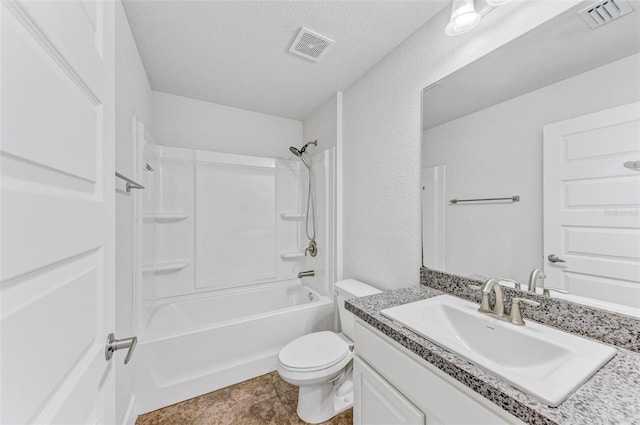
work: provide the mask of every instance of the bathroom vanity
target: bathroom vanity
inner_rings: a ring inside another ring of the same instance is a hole
[[[523,422],[476,393],[390,338],[382,334],[364,322],[358,321],[355,328],[355,344],[357,348],[357,355],[354,360],[354,385],[356,397],[354,404],[354,424],[409,424],[413,425],[422,424],[523,424]]]
[[[549,407],[474,364],[435,344],[381,314],[380,310],[447,294],[437,289],[421,285],[417,287],[399,289],[368,297],[346,301],[346,308],[356,315],[354,373],[355,395],[354,424],[523,424],[640,424],[640,395],[636,392],[640,381],[640,354],[616,345],[616,355],[563,402],[557,407]]]

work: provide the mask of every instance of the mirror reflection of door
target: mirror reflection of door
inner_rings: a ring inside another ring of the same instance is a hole
[[[423,231],[425,266],[453,274],[483,279],[504,278],[518,281],[526,288],[532,269],[547,269],[548,278],[537,280],[538,290],[564,287],[570,290],[570,295],[553,291],[550,296],[640,317],[640,307],[629,307],[631,300],[638,303],[640,260],[638,241],[631,236],[639,232],[637,224],[613,225],[614,231],[599,229],[572,233],[570,239],[558,232],[557,237],[572,244],[568,253],[558,244],[553,249],[543,247],[543,225],[549,214],[543,210],[543,199],[551,183],[543,185],[542,130],[545,126],[640,101],[640,1],[633,1],[632,12],[595,29],[585,24],[577,13],[587,5],[581,3],[523,35],[425,88],[422,92],[423,126],[422,167],[447,164],[447,198],[488,198],[520,195],[521,202],[504,204],[467,204],[463,207],[446,204],[444,242],[446,265],[430,267],[428,256],[435,251],[425,234],[433,223],[428,223]],[[620,181],[638,189],[640,173],[623,167],[623,163],[640,160],[637,149],[618,148],[611,137],[605,136],[604,146],[611,152],[582,153],[586,158],[571,164],[597,163],[598,154],[603,160],[616,158],[616,172],[627,173]],[[571,207],[571,214],[579,210],[593,211],[608,220],[637,220],[638,204],[635,200],[605,201],[600,207]],[[575,270],[577,258],[592,267],[606,263],[627,271],[623,277],[600,270],[560,273],[562,269]],[[584,189],[583,196],[591,195],[588,180],[579,177],[572,184],[577,188]],[[592,194],[613,197],[618,189],[603,188]],[[568,263],[549,263],[546,257],[553,253]],[[566,228],[554,227],[559,232],[576,231],[576,226]],[[604,184],[611,181],[605,174],[596,178]],[[582,240],[592,247],[573,246]],[[561,202],[559,194],[554,200]]]
[[[444,239],[445,228],[444,224],[445,216],[445,178],[446,166],[444,165],[422,168],[422,178],[421,182],[422,196],[422,215],[423,266],[439,270],[444,270],[445,266],[445,248]]]
[[[640,309],[640,171],[625,167],[625,162],[640,160],[640,101],[544,126],[544,271],[548,281],[576,295],[624,305]],[[559,260],[549,257],[555,254]]]

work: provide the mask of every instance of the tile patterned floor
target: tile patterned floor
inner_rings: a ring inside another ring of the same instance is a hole
[[[136,425],[252,425],[302,425],[307,424],[296,415],[298,388],[283,381],[275,370],[274,372],[173,405],[137,417]],[[353,425],[352,408],[322,424],[324,425]]]

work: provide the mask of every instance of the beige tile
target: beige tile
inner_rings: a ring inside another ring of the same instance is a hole
[[[273,383],[278,382],[276,381],[281,381],[282,379],[276,369],[268,374]]]
[[[277,396],[272,398],[258,403],[247,405],[239,409],[235,409],[220,416],[214,415],[211,423],[217,425],[285,425],[290,423],[291,419],[291,412],[282,404]]]
[[[279,395],[280,399],[284,406],[288,408],[292,416],[290,424],[293,425],[308,425],[305,421],[301,420],[297,415],[297,407],[298,391],[294,390]],[[353,409],[349,409],[319,425],[353,425]]]
[[[291,417],[290,421],[290,425],[306,425],[306,423],[299,418],[297,414],[297,410],[298,390],[296,389],[285,393],[279,394],[279,398],[283,405],[287,408],[290,413]]]
[[[353,423],[353,409],[351,408],[336,416],[329,421],[328,420],[327,424],[334,425],[352,425]]]
[[[286,382],[280,378],[278,377],[279,379],[273,383],[278,394],[280,394],[288,392],[297,389],[297,387]]]
[[[136,421],[136,425],[174,425],[183,424],[202,425],[210,423],[209,413],[206,408],[206,400],[202,397],[198,397],[176,404],[139,416]]]
[[[297,406],[298,388],[284,383],[276,372],[272,372],[253,379],[194,398],[138,417],[135,425],[269,425],[307,425],[299,419],[296,412]],[[326,422],[321,425],[352,425],[352,408]]]
[[[202,396],[207,400],[208,408],[212,414],[218,417],[223,416],[229,412],[260,402],[278,395],[273,384],[273,377],[270,373],[253,379],[236,384]]]
[[[297,387],[286,382],[282,379],[277,371],[274,371],[270,374],[273,380],[273,384],[274,384],[278,393],[279,394],[287,392],[297,388]]]
[[[280,401],[287,407],[294,412],[295,412],[297,408],[298,394],[298,390],[296,389],[285,393],[279,394]]]

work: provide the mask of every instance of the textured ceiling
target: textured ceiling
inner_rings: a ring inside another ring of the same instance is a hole
[[[304,119],[336,91],[345,89],[449,3],[448,0],[392,1],[172,1],[124,0],[125,9],[152,88],[160,91],[259,112],[296,119]],[[293,55],[288,50],[299,29],[304,26],[336,41],[318,63]]]

